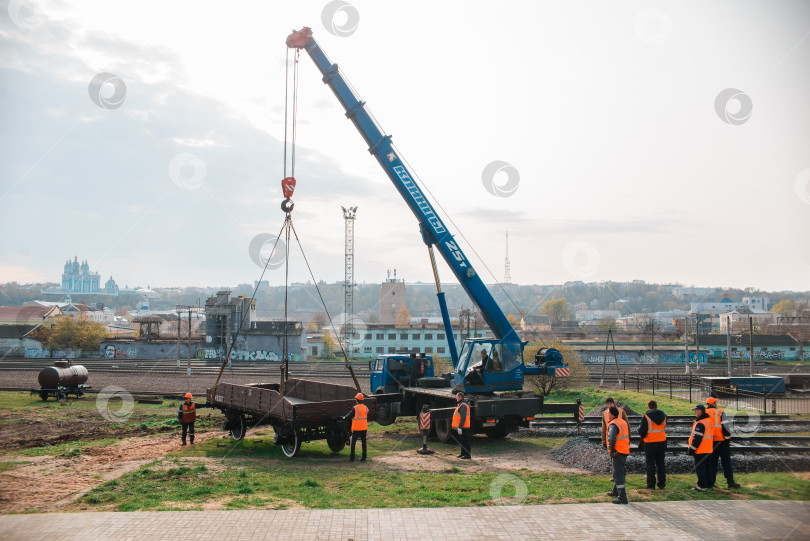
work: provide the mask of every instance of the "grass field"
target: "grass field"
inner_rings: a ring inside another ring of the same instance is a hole
[[[638,413],[642,414],[647,411],[647,402],[654,398],[658,404],[658,408],[670,415],[693,415],[695,403],[691,403],[687,400],[675,398],[670,399],[666,396],[660,394],[653,397],[650,393],[638,392],[627,390],[603,390],[590,386],[580,390],[554,390],[544,399],[548,402],[574,402],[579,398],[584,406],[586,414],[591,410],[602,405],[607,397],[611,397],[626,404]]]
[[[360,508],[425,507],[594,502],[609,501],[604,493],[612,487],[610,476],[551,473],[526,470],[502,471],[469,471],[467,465],[450,465],[441,472],[407,472],[382,470],[375,467],[372,453],[372,462],[349,464],[344,456],[330,461],[312,454],[309,459],[280,462],[275,460],[245,462],[234,456],[225,463],[203,464],[180,456],[156,461],[137,471],[100,485],[75,504],[79,508],[111,509],[121,511],[185,509],[204,509],[211,505],[225,509],[306,508]],[[629,499],[636,501],[755,499],[810,500],[810,482],[798,474],[782,473],[758,473],[742,476],[745,488],[734,491],[714,490],[704,494],[690,491],[696,480],[693,475],[670,475],[667,490],[646,491],[643,475],[628,476]]]
[[[219,430],[223,418],[218,411],[206,410],[197,427],[201,435],[196,446],[180,447],[176,417],[177,402],[167,401],[163,405],[135,404],[132,417],[121,423],[108,423],[97,410],[95,399],[45,403],[25,393],[0,393],[0,442],[4,442],[0,471],[6,482],[22,472],[41,471],[42,481],[71,475],[75,468],[82,467],[81,481],[94,488],[71,503],[46,509],[65,511],[92,510],[253,509],[479,506],[510,504],[605,502],[612,483],[608,475],[581,473],[547,459],[547,453],[565,443],[565,438],[512,437],[502,440],[475,437],[473,461],[455,461],[456,446],[430,441],[438,455],[427,460],[414,453],[421,444],[415,419],[401,419],[386,428],[373,423],[369,427],[369,461],[348,463],[348,450],[333,454],[323,440],[304,444],[298,457],[288,460],[273,442],[273,428],[261,427],[250,431],[244,441],[236,442]],[[691,492],[695,475],[671,475],[666,491],[646,491],[644,475],[628,475],[630,501],[733,499],[810,500],[810,473],[758,473],[739,476],[745,488],[733,491],[718,490],[705,494]],[[547,401],[571,402],[580,397],[587,411],[601,404],[609,394],[638,411],[645,411],[649,395],[627,391],[602,391],[591,387],[578,391],[554,391]],[[659,398],[660,407],[672,415],[692,413],[688,401]],[[31,484],[30,503],[8,512],[38,512],[39,494],[47,494],[47,483],[40,489]],[[110,480],[107,458],[113,462],[140,459],[137,464],[117,471],[114,479]],[[34,436],[38,443],[29,447],[24,439]]]

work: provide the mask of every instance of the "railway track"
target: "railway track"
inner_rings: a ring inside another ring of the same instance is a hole
[[[193,359],[190,363],[186,360],[180,360],[179,365],[177,359],[140,360],[76,359],[73,363],[84,365],[90,372],[97,371],[124,373],[142,373],[146,372],[158,374],[185,375],[190,367],[191,372],[197,376],[218,375],[222,362]],[[315,376],[324,377],[351,377],[343,362],[300,361],[290,364],[290,375],[297,377]],[[237,375],[263,377],[276,376],[280,375],[280,363],[234,363],[223,370],[223,375]],[[0,371],[34,370],[38,371],[53,364],[53,359],[0,360]],[[369,376],[368,362],[352,362],[352,368],[357,376]]]
[[[731,448],[734,452],[752,454],[762,453],[791,454],[810,454],[810,437],[804,436],[780,436],[756,436],[733,438],[729,441]],[[667,435],[667,453],[686,453],[688,436],[675,435],[673,436]],[[589,443],[601,443],[601,437],[597,436],[588,437]],[[631,453],[640,452],[637,444],[631,444]]]
[[[739,416],[735,417],[736,424],[744,425],[750,420],[760,425],[767,426],[773,425],[786,426],[794,426],[797,428],[810,427],[810,419],[776,418],[770,418],[770,415],[763,415],[758,418],[754,417]],[[545,417],[536,417],[534,421],[530,422],[531,427],[536,428],[576,428],[579,424],[570,417],[557,418]],[[601,428],[601,419],[597,418],[587,418],[579,425],[584,428]],[[674,419],[668,418],[667,423],[668,426],[691,426],[695,419]],[[640,422],[640,418],[633,419],[631,416],[629,424],[634,426]]]

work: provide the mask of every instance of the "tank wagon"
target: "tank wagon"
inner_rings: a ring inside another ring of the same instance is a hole
[[[32,389],[30,394],[37,394],[45,402],[50,396],[60,400],[70,395],[80,398],[91,387],[84,385],[90,376],[85,366],[73,365],[69,360],[56,360],[53,366],[47,367],[40,371],[38,377],[39,389]]]

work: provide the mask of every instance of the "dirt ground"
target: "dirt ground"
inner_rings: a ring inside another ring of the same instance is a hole
[[[168,453],[180,449],[179,437],[176,433],[144,437],[129,438],[108,446],[89,447],[80,454],[55,456],[51,455],[35,456],[5,455],[4,460],[11,462],[26,462],[26,464],[0,474],[0,513],[29,511],[46,512],[58,511],[101,483],[114,479]],[[202,442],[209,438],[222,436],[220,431],[197,432],[196,442]]]

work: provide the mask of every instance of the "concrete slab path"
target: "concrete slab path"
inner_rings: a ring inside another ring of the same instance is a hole
[[[758,501],[692,501],[688,502],[653,502],[616,505],[607,503],[457,508],[361,509],[339,510],[260,510],[226,511],[61,513],[0,516],[0,538],[6,541],[46,539],[63,541],[114,540],[202,540],[221,539],[229,541],[352,540],[458,540],[589,539],[688,540],[810,540],[810,502]]]

